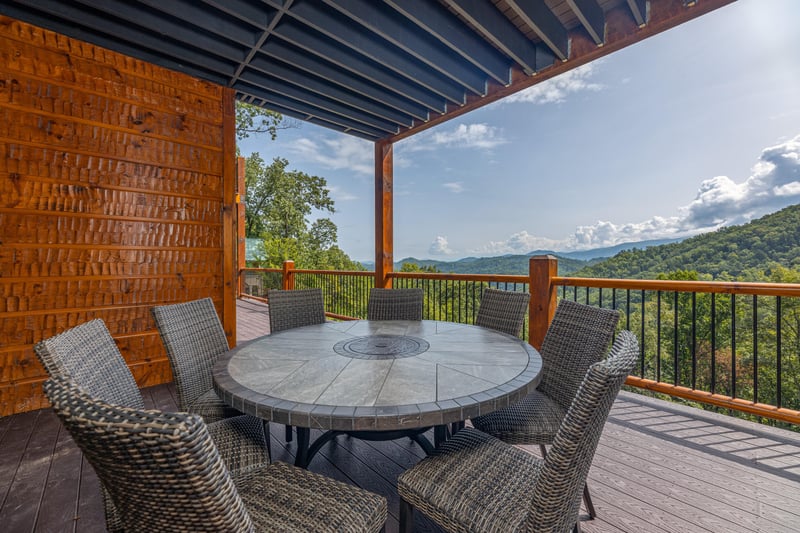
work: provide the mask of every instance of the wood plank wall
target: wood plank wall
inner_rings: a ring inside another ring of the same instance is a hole
[[[0,17],[0,416],[45,407],[40,385],[47,376],[31,349],[36,342],[96,317],[104,320],[141,387],[172,380],[168,362],[149,311],[152,306],[212,296],[232,342],[235,323],[232,280],[223,278],[235,269],[235,251],[224,252],[224,242],[235,229],[223,221],[223,210],[233,209],[234,167],[222,148],[232,149],[234,138],[232,115],[232,91],[9,18]]]

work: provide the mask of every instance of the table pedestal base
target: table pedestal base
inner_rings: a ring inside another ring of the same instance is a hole
[[[379,431],[349,431],[327,430],[310,445],[310,428],[297,427],[298,450],[296,456],[295,465],[302,468],[307,468],[310,461],[323,445],[340,435],[348,435],[362,440],[373,441],[380,441],[393,440],[406,437],[410,438],[415,442],[429,455],[434,451],[435,447],[423,434],[430,429],[430,427],[401,430]],[[434,436],[436,447],[446,438],[447,426],[434,426]]]

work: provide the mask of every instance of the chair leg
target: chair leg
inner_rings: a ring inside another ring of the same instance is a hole
[[[287,443],[292,441],[292,426],[290,425],[286,425],[285,428],[285,439]]]
[[[269,422],[267,420],[263,420],[263,428],[266,441],[266,445],[269,459],[270,463],[272,462],[271,445],[271,434],[269,426]]]
[[[589,515],[589,519],[592,520],[596,518],[596,512],[592,502],[588,486],[588,483],[585,483],[583,491],[583,499]]]
[[[412,533],[414,522],[414,510],[413,506],[401,497],[400,502],[399,529],[399,533]]]

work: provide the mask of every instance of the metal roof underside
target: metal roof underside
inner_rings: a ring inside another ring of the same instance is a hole
[[[491,102],[713,10],[734,0],[214,0],[1,0],[0,13],[78,39],[234,89],[239,100],[369,140],[397,140]]]

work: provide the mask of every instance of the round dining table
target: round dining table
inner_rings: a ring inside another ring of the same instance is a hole
[[[326,323],[285,330],[244,343],[222,355],[213,368],[214,388],[224,401],[242,412],[273,422],[297,427],[298,447],[295,464],[304,468],[326,441],[344,433],[367,440],[384,440],[409,436],[429,454],[434,448],[422,434],[433,427],[437,443],[447,435],[447,427],[517,402],[537,386],[541,378],[542,360],[537,350],[521,339],[494,330],[472,325],[438,321],[376,321],[358,320]],[[310,429],[327,430],[310,445]]]

